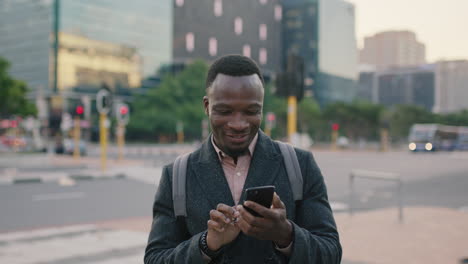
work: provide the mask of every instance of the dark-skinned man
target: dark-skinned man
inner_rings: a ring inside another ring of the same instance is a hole
[[[311,153],[300,149],[295,149],[303,179],[303,198],[299,201],[294,200],[287,173],[278,143],[274,142],[260,130],[263,113],[264,84],[262,74],[254,61],[249,58],[238,55],[230,55],[219,58],[210,66],[206,81],[206,95],[203,99],[204,110],[210,121],[212,133],[200,148],[191,153],[187,163],[186,182],[186,217],[175,216],[172,195],[172,163],[164,168],[153,206],[153,222],[144,259],[145,263],[327,263],[340,263],[342,252],[335,222],[328,201],[325,184],[319,168],[316,164]],[[274,185],[276,189],[271,207],[267,208],[251,201],[245,201],[244,189],[257,186]],[[261,216],[256,218],[244,208],[247,207],[255,211]]]

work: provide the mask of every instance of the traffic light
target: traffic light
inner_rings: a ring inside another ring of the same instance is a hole
[[[120,110],[119,110],[121,115],[123,116],[127,115],[129,111],[128,110],[128,106],[124,105],[122,105],[121,107],[120,105]]]
[[[130,110],[128,105],[123,103],[122,103],[118,105],[116,109],[116,117],[119,122],[125,124],[127,124],[129,120],[130,114]]]
[[[298,100],[302,99],[304,92],[304,63],[302,57],[298,56],[299,55],[289,54],[287,60],[287,67],[286,72],[278,73],[276,77],[276,95],[284,97],[292,96],[296,96]]]
[[[84,114],[84,110],[85,110],[83,105],[81,104],[77,104],[74,109],[73,114],[74,117],[78,117],[82,118]]]
[[[334,131],[338,131],[339,129],[339,124],[337,123],[333,123],[332,126],[332,130]]]

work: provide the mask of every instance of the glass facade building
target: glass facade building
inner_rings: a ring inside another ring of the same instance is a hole
[[[141,76],[148,76],[154,74],[162,63],[166,63],[171,60],[172,50],[172,0],[142,0],[138,1],[114,0],[59,0],[59,31],[68,35],[76,35],[92,41],[100,41],[115,45],[120,45],[134,49],[140,58]],[[40,85],[49,90],[52,86],[53,74],[53,30],[54,0],[0,0],[0,54],[12,63],[11,74],[17,78],[26,81],[32,89],[37,89]]]
[[[283,9],[282,43],[283,47],[282,54],[282,59],[284,63],[289,53],[294,53],[304,58],[305,72],[306,77],[305,84],[306,90],[311,90],[318,103],[322,106],[334,101],[351,101],[355,96],[357,85],[357,51],[355,33],[354,5],[342,0],[284,0]]]
[[[31,89],[48,89],[50,76],[49,68],[50,62],[50,51],[52,47],[50,39],[52,32],[52,11],[50,1],[10,0],[0,0],[0,56],[6,58],[10,63],[10,72],[13,76],[26,82]]]
[[[389,107],[399,104],[413,104],[423,107],[428,111],[432,111],[435,103],[435,76],[433,66],[429,65],[415,68],[400,68],[390,69],[379,72],[378,79],[378,103],[382,104]]]

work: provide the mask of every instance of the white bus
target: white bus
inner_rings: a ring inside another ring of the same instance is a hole
[[[408,140],[409,140],[409,150],[414,152],[419,151],[441,151],[439,150],[451,151],[457,149],[457,143],[459,136],[459,131],[460,127],[454,126],[450,126],[435,124],[415,124],[411,127]]]

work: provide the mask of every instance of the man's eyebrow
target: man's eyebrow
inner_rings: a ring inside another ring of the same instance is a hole
[[[214,103],[213,108],[230,108],[231,106],[227,104],[221,103],[217,103],[219,104],[215,104]]]

